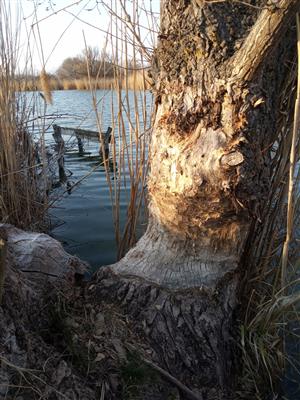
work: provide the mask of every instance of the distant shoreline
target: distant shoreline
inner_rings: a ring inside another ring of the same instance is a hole
[[[82,90],[113,89],[121,86],[122,89],[137,90],[148,90],[151,85],[149,79],[142,74],[132,74],[127,77],[119,78],[100,78],[98,79],[85,77],[78,79],[61,79],[54,77],[50,77],[47,82],[50,91],[63,90]],[[44,91],[39,77],[19,79],[17,81],[18,91]]]

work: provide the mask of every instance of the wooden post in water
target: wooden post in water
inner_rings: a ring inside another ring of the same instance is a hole
[[[64,142],[62,138],[62,134],[67,135],[76,136],[77,141],[79,153],[81,156],[84,152],[83,142],[85,138],[94,141],[98,141],[100,145],[99,154],[101,158],[109,159],[109,144],[111,141],[112,128],[108,127],[106,132],[101,132],[86,130],[87,129],[62,127],[57,125],[53,125],[54,132],[53,136],[57,145],[58,151],[59,153],[63,154],[64,146]]]
[[[109,144],[111,141],[111,136],[112,128],[110,127],[109,126],[107,130],[105,133],[101,133],[100,140],[99,139],[100,145],[99,153],[102,158],[103,156],[103,151],[104,149],[104,155],[105,159],[108,159],[109,157]],[[102,143],[103,141],[104,148],[103,150],[102,148]]]
[[[82,139],[79,133],[75,130],[75,134],[77,141],[78,145],[79,155],[83,155],[84,154],[84,150],[83,143]]]
[[[56,143],[55,149],[58,155],[58,159],[57,159],[59,171],[59,178],[60,182],[64,182],[66,181],[66,177],[64,165],[64,154],[65,144],[61,134],[61,129],[58,125],[53,125],[54,133],[53,132],[53,137]]]
[[[39,145],[37,141],[34,145],[34,155],[35,159],[38,164],[41,164],[41,160],[39,152]]]

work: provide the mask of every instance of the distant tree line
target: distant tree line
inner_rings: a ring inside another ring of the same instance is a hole
[[[70,57],[66,58],[56,72],[56,76],[60,79],[81,79],[88,76],[92,78],[113,77],[114,71],[113,63],[110,56],[103,50],[101,51],[95,47],[88,47],[87,49],[83,50],[82,54],[74,57]]]
[[[76,56],[66,58],[55,72],[51,74],[44,72],[38,75],[32,74],[20,74],[15,77],[18,86],[18,90],[26,90],[24,91],[38,90],[44,92],[45,83],[49,91],[56,90],[68,90],[72,89],[83,90],[89,90],[91,86],[95,89],[111,89],[115,83],[116,72],[119,80],[117,85],[123,85],[128,88],[144,90],[145,87],[149,88],[150,82],[140,65],[130,60],[126,62],[126,65],[116,65],[112,57],[104,50],[100,50],[96,47],[88,47]],[[138,73],[133,74],[134,70]]]

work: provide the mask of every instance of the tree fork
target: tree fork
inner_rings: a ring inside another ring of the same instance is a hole
[[[130,316],[136,329],[143,332],[155,353],[152,357],[172,374],[199,391],[207,399],[231,398],[229,394],[234,386],[233,376],[235,361],[236,315],[239,304],[239,286],[243,276],[242,255],[254,221],[259,221],[268,189],[271,164],[270,145],[274,139],[278,98],[288,68],[284,62],[291,57],[294,41],[289,24],[300,4],[299,0],[282,0],[272,5],[265,1],[257,1],[255,7],[233,2],[219,2],[196,0],[164,0],[162,4],[161,27],[158,46],[154,53],[152,69],[155,84],[154,91],[157,109],[152,137],[150,160],[151,169],[148,182],[150,221],[146,233],[121,261],[114,265],[101,269],[95,277],[97,284],[90,289],[98,299],[119,302]]]

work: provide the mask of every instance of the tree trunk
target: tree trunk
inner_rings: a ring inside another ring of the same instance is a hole
[[[251,7],[245,3],[193,0],[164,0],[162,4],[161,27],[158,46],[154,55],[152,69],[155,86],[156,115],[151,144],[151,170],[148,182],[150,218],[147,232],[133,249],[117,264],[99,271],[94,294],[122,303],[135,322],[136,329],[143,331],[155,352],[153,358],[169,371],[199,392],[203,399],[227,398],[234,385],[233,376],[235,362],[236,314],[238,310],[241,281],[243,277],[243,252],[253,224],[259,222],[269,184],[271,153],[278,109],[278,94],[282,87],[287,69],[286,61],[294,50],[292,28],[288,30],[300,0],[282,0],[271,5],[264,1],[251,1]]]

